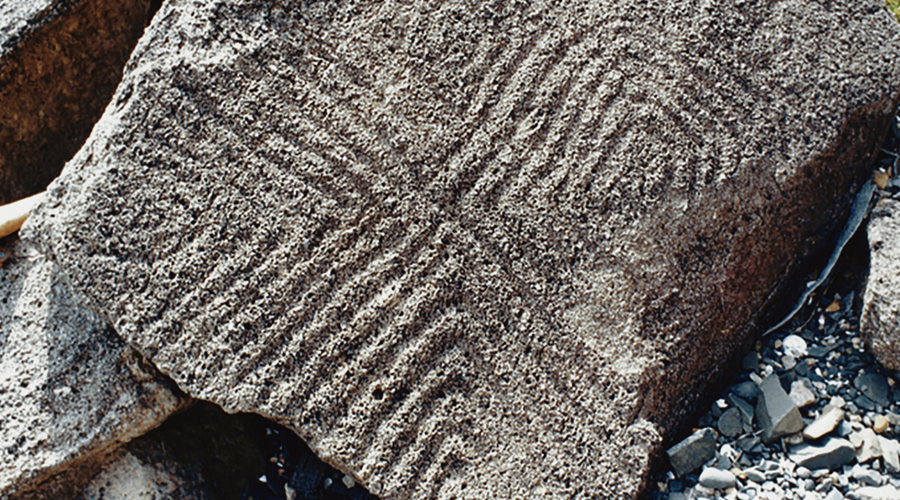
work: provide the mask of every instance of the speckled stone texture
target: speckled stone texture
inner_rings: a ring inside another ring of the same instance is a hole
[[[121,444],[143,434],[159,425],[186,402],[177,389],[121,340],[100,316],[88,310],[68,291],[55,265],[31,249],[17,245],[7,250],[12,256],[0,271],[0,434],[0,499],[71,499]]]
[[[235,411],[256,411],[297,431],[322,458],[351,474],[374,493],[388,499],[631,498],[642,489],[651,460],[742,344],[746,345],[763,308],[773,303],[807,255],[824,248],[839,226],[896,106],[900,89],[900,27],[876,0],[755,2],[675,0],[656,10],[644,2],[281,1],[166,1],[137,48],[111,106],[24,229],[59,264],[72,287],[112,320],[116,330],[189,394]]]
[[[43,190],[59,173],[64,165],[79,149],[104,110],[121,78],[123,67],[149,19],[152,0],[1,0],[0,5],[0,204],[11,202]]]
[[[900,372],[900,201],[890,198],[882,199],[873,210],[867,228],[870,256],[869,273],[865,281],[864,305],[860,320],[860,330],[862,338],[878,360],[887,367]]]

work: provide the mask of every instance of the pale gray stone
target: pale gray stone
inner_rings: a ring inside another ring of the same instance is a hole
[[[833,431],[843,421],[844,413],[840,408],[828,404],[823,409],[821,415],[803,429],[803,436],[808,439],[818,439]]]
[[[859,500],[900,500],[900,492],[894,486],[888,485],[877,487],[867,486],[857,489],[854,493]]]
[[[862,312],[860,319],[860,332],[861,336],[877,359],[885,366],[895,371],[900,371],[900,291],[900,201],[892,199],[884,199],[873,209],[867,228],[870,256],[869,272],[866,278]]]
[[[770,375],[763,380],[759,387],[760,393],[755,414],[763,431],[762,437],[763,441],[770,443],[781,437],[796,433],[802,430],[804,426],[804,422],[797,406],[784,390],[777,375]]]
[[[802,408],[816,402],[816,394],[815,389],[807,378],[801,378],[792,382],[790,394],[790,398],[798,408]]]
[[[699,483],[707,488],[722,489],[733,487],[735,485],[736,479],[733,473],[727,470],[723,470],[716,468],[705,468],[700,475],[699,479]]]
[[[123,67],[149,19],[150,0],[8,0],[0,3],[0,205],[43,191],[83,143],[108,103],[121,77]]]
[[[855,480],[864,485],[873,486],[880,486],[884,482],[884,478],[881,474],[874,470],[863,466],[859,464],[852,466],[851,475]]]
[[[871,428],[863,428],[863,429],[851,435],[851,439],[856,447],[856,458],[861,463],[867,462],[882,456],[882,451],[880,445],[879,436],[877,436]]]
[[[790,293],[808,253],[832,241],[898,103],[900,29],[873,0],[837,0],[826,5],[795,0],[737,7],[682,0],[649,10],[645,2],[288,2],[168,0],[140,41],[108,110],[23,230],[59,263],[71,286],[112,322],[117,332],[191,395],[236,411],[260,412],[300,433],[318,454],[382,497],[414,500],[533,497],[630,498],[645,481],[651,459],[764,320],[761,313]]]
[[[26,246],[17,244],[5,250],[11,257],[0,269],[0,372],[0,498],[40,498],[55,499],[71,497],[105,461],[108,454],[122,444],[156,427],[186,402],[172,383],[162,376],[133,349],[125,345],[100,316],[90,311],[69,291],[56,265]]]
[[[889,473],[896,474],[900,473],[900,444],[894,439],[890,439],[883,436],[879,436],[879,445],[882,451],[882,456],[885,466],[885,470]]]
[[[789,458],[798,465],[811,469],[835,469],[853,460],[855,451],[853,446],[848,440],[837,438],[825,438],[822,442],[814,444],[806,443],[790,447],[788,451]]]

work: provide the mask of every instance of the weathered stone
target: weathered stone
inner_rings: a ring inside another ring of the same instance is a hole
[[[854,495],[860,500],[900,500],[900,492],[893,485],[885,485],[880,487],[866,486],[855,490]]]
[[[124,442],[141,435],[159,424],[184,403],[175,387],[146,363],[138,353],[125,345],[100,316],[89,311],[68,290],[56,266],[29,248],[17,244],[6,250],[11,256],[0,270],[0,359],[0,487],[0,498],[70,498],[104,462],[107,455]]]
[[[717,422],[717,428],[722,435],[730,437],[734,437],[742,433],[743,427],[743,421],[741,411],[737,408],[730,408],[721,415]]]
[[[851,470],[851,477],[852,477],[861,484],[872,486],[881,486],[884,481],[884,477],[876,471],[856,463]]]
[[[716,435],[714,430],[710,428],[706,428],[698,430],[674,446],[666,451],[673,469],[678,476],[682,476],[695,470],[702,465],[716,456]]]
[[[888,396],[890,388],[884,377],[876,373],[871,372],[867,372],[854,378],[854,385],[865,397],[878,404],[883,406],[887,406],[891,403]]]
[[[900,371],[900,201],[892,199],[884,199],[873,209],[867,228],[867,234],[870,252],[870,261],[869,272],[865,282],[865,290],[860,321],[860,334],[880,363],[895,371]]]
[[[852,444],[848,440],[837,438],[825,438],[821,443],[817,444],[805,443],[790,447],[788,453],[789,458],[798,465],[811,469],[833,469],[841,466],[853,460],[855,454],[855,450]]]
[[[779,378],[775,375],[771,375],[763,379],[759,387],[760,393],[755,414],[759,423],[763,430],[762,440],[769,443],[781,437],[801,431],[804,427],[804,423],[798,408],[782,387]]]
[[[871,428],[865,428],[851,435],[851,440],[857,448],[856,453],[857,460],[861,463],[867,462],[874,459],[882,456],[879,438]],[[855,442],[859,442],[858,446]]]
[[[816,402],[816,395],[815,390],[810,381],[805,378],[801,378],[792,382],[790,394],[790,398],[798,408],[802,408]]]
[[[0,3],[0,205],[43,190],[81,146],[108,103],[121,77],[122,70],[150,15],[150,0],[17,0]]]
[[[831,432],[843,421],[844,413],[840,408],[828,404],[822,411],[821,415],[803,429],[803,436],[808,439],[817,439]]]
[[[736,482],[736,478],[733,473],[727,470],[721,470],[717,468],[705,468],[700,475],[699,479],[699,483],[707,488],[722,489],[733,487]]]
[[[117,331],[190,394],[233,410],[262,412],[300,433],[316,452],[382,497],[411,499],[545,497],[627,498],[636,494],[665,435],[681,424],[756,328],[767,305],[777,304],[808,255],[831,241],[898,105],[900,27],[870,0],[839,0],[826,5],[793,0],[740,6],[675,0],[662,9],[648,9],[645,2],[316,2],[167,0],[137,48],[111,106],[24,229],[59,263],[72,286],[111,319]]]
[[[895,474],[900,473],[900,444],[894,439],[890,439],[879,435],[879,445],[882,451],[882,456],[885,468],[888,473]]]

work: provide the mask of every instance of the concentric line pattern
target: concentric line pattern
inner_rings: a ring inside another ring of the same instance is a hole
[[[666,409],[644,408],[652,387],[689,320],[715,329],[727,303],[715,310],[691,288],[730,263],[730,242],[774,229],[765,218],[743,219],[730,208],[747,186],[762,185],[765,193],[785,193],[773,174],[775,166],[822,154],[835,140],[828,126],[806,151],[793,138],[806,119],[786,115],[776,104],[796,90],[796,76],[770,63],[775,56],[803,58],[808,47],[771,47],[772,22],[797,7],[789,0],[740,8],[679,1],[658,12],[639,2],[331,2],[173,1],[165,5],[133,58],[115,103],[56,191],[56,203],[88,207],[70,220],[41,219],[56,239],[51,245],[72,279],[114,323],[118,331],[191,394],[236,411],[257,411],[296,429],[320,456],[353,474],[377,494],[392,498],[498,498],[543,492],[551,498],[611,498],[632,495],[660,436],[645,417]],[[785,199],[758,195],[741,206],[765,216]],[[842,115],[842,109],[815,109],[826,122]],[[819,7],[821,16],[843,19],[844,13]],[[655,319],[660,304],[670,304],[673,312]]]

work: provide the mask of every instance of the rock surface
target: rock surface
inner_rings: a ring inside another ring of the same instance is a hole
[[[89,311],[68,291],[56,266],[41,255],[20,244],[6,250],[10,256],[0,271],[0,391],[0,498],[66,498],[74,494],[120,444],[143,434],[157,426],[185,402],[172,385],[131,348],[125,345],[100,316]]]
[[[885,198],[873,209],[867,229],[870,251],[870,271],[865,284],[864,304],[860,326],[863,338],[881,363],[892,370],[900,371],[900,199]]]
[[[62,267],[72,286],[109,317],[118,331],[190,394],[235,410],[260,412],[299,432],[320,456],[386,498],[629,498],[637,493],[662,438],[682,422],[752,330],[752,323],[807,256],[836,228],[898,99],[900,41],[894,21],[869,1],[714,4],[680,0],[654,10],[642,2],[417,3],[350,2],[199,2],[171,0],[156,15],[103,119],[25,228]]]
[[[43,190],[81,146],[108,103],[121,77],[123,67],[149,19],[151,0],[15,0],[0,3],[0,205]]]
[[[710,428],[706,428],[698,430],[674,446],[667,450],[667,454],[670,462],[677,475],[681,476],[699,467],[699,466],[715,457],[716,453],[716,435],[714,430]]]

